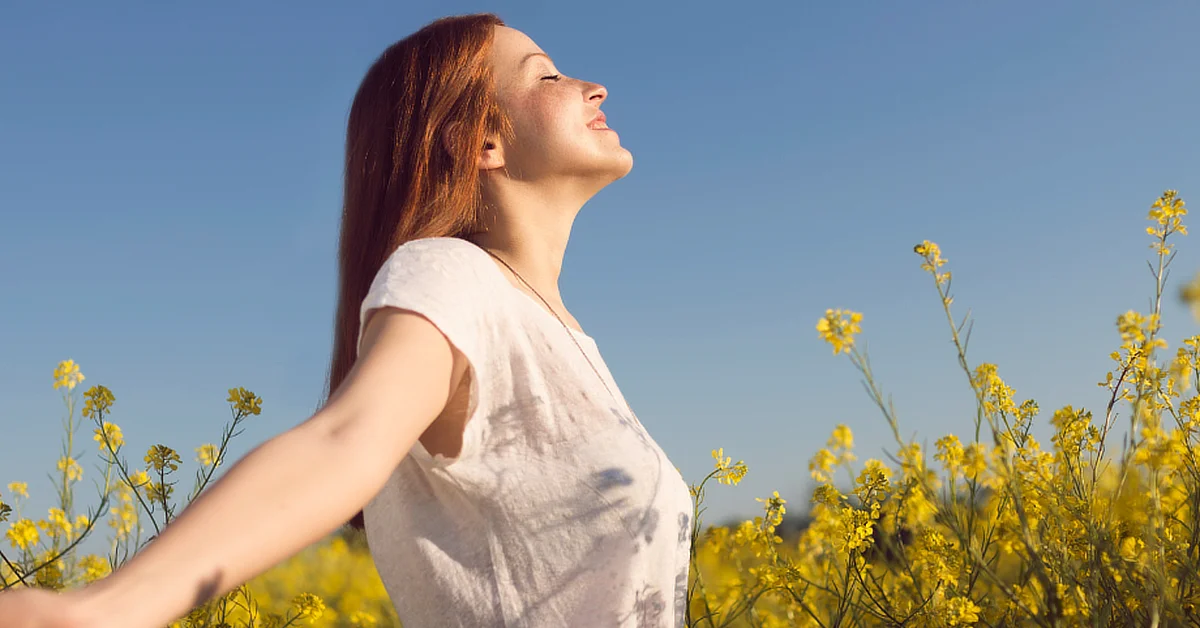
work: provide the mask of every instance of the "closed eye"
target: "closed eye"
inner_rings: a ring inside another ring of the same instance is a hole
[[[562,79],[561,75],[553,75],[542,77],[543,80],[549,80],[558,81]]]

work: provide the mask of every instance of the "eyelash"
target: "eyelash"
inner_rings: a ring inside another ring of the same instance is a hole
[[[550,79],[555,81],[559,81],[561,79],[561,75],[552,75],[544,77],[543,78],[542,76],[543,80]]]

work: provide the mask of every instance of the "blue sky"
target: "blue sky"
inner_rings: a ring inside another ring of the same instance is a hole
[[[386,46],[442,15],[491,10],[532,37],[565,73],[605,84],[607,120],[634,155],[634,171],[593,198],[577,219],[560,286],[570,311],[594,338],[639,417],[691,482],[708,472],[716,446],[751,468],[742,486],[711,489],[709,521],[756,513],[755,499],[777,490],[802,510],[809,487],[807,461],[839,422],[854,428],[860,460],[893,451],[884,421],[861,389],[857,373],[818,339],[813,325],[829,306],[858,309],[880,383],[894,396],[905,433],[926,441],[971,430],[971,399],[931,283],[911,249],[924,238],[939,242],[954,274],[957,312],[971,308],[976,321],[970,359],[997,363],[1020,397],[1039,400],[1043,426],[1054,409],[1066,404],[1099,409],[1118,313],[1148,307],[1146,209],[1165,188],[1200,205],[1197,32],[1200,5],[1182,0],[1150,3],[928,2],[794,3],[558,3],[398,2],[243,4],[213,2],[191,9],[154,3],[9,3],[0,29],[0,346],[0,490],[13,479],[30,482],[29,514],[43,515],[54,494],[47,476],[59,454],[63,409],[51,375],[60,359],[76,359],[88,380],[113,389],[131,463],[160,441],[186,453],[181,487],[189,487],[195,446],[217,440],[228,415],[226,389],[244,385],[264,398],[263,411],[233,443],[233,458],[310,417],[320,399],[330,351],[344,125],[352,94],[367,67]],[[1200,329],[1173,297],[1167,301],[1165,332],[1172,345]],[[76,440],[86,474],[78,497],[90,505],[98,460],[87,428]],[[1199,244],[1181,239],[1175,279],[1200,270]]]

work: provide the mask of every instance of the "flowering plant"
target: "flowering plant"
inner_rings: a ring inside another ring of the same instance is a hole
[[[1200,335],[1184,339],[1172,357],[1159,360],[1168,343],[1160,335],[1162,302],[1174,235],[1186,235],[1184,201],[1169,189],[1149,209],[1155,283],[1151,312],[1129,311],[1116,318],[1120,344],[1111,355],[1113,366],[1098,384],[1105,391],[1100,413],[1067,405],[1052,412],[1052,440],[1046,448],[1030,432],[1040,409],[1034,399],[1020,401],[994,364],[970,364],[963,335],[967,320],[955,323],[950,273],[938,244],[925,240],[914,248],[945,312],[957,358],[975,398],[974,424],[968,441],[951,434],[939,439],[931,462],[918,442],[902,439],[895,411],[873,375],[867,352],[856,343],[863,316],[855,312],[829,309],[816,325],[817,333],[862,374],[868,394],[881,411],[895,440],[894,467],[869,459],[855,475],[852,433],[841,425],[808,465],[819,485],[812,494],[811,524],[787,545],[775,532],[785,507],[778,495],[763,501],[767,514],[732,529],[717,526],[696,537],[688,623],[692,626],[754,625],[759,626],[1181,625],[1200,616],[1200,535],[1196,514],[1200,507],[1199,398]],[[846,494],[831,483],[835,468],[846,468],[856,480]],[[713,477],[741,479],[745,468],[730,476],[730,466],[719,457]],[[1186,302],[1200,304],[1200,278],[1181,291]],[[703,484],[692,491],[703,498]]]
[[[1098,413],[1068,405],[1053,411],[1048,449],[1031,435],[1040,408],[1033,399],[1020,400],[993,364],[968,362],[964,328],[952,314],[951,275],[939,246],[926,240],[914,248],[944,310],[958,362],[973,393],[975,410],[970,439],[948,434],[936,441],[931,461],[918,441],[901,438],[896,411],[875,379],[867,352],[856,343],[863,318],[858,312],[829,309],[816,325],[819,335],[860,372],[896,443],[892,466],[871,458],[856,470],[853,432],[840,424],[807,466],[815,481],[808,527],[785,541],[779,530],[788,506],[778,493],[760,500],[764,513],[737,525],[700,527],[707,482],[736,485],[747,475],[747,465],[715,449],[713,470],[692,488],[694,512],[686,624],[690,627],[759,626],[953,626],[1182,625],[1200,615],[1200,455],[1200,394],[1200,335],[1185,338],[1172,356],[1159,358],[1169,345],[1159,336],[1167,272],[1174,254],[1171,238],[1186,234],[1184,201],[1170,189],[1149,210],[1155,284],[1151,311],[1121,313],[1116,322],[1120,343],[1099,386],[1105,393]],[[116,399],[103,385],[87,390],[81,415],[94,421],[94,436],[104,460],[100,507],[115,534],[107,556],[76,556],[77,544],[95,528],[95,513],[74,514],[73,486],[83,475],[74,456],[74,388],[85,378],[69,359],[55,369],[55,388],[65,388],[67,438],[58,465],[59,505],[35,523],[20,511],[28,486],[14,481],[0,497],[0,522],[9,522],[5,536],[17,555],[0,554],[0,589],[31,585],[61,590],[102,578],[140,548],[147,528],[155,533],[175,515],[174,479],[182,460],[165,444],[150,447],[139,470],[118,457],[125,440],[119,427],[106,420]],[[190,612],[173,627],[286,626],[302,621],[323,626],[400,625],[360,537],[347,533],[306,551],[251,582]],[[209,483],[239,422],[260,412],[261,399],[243,388],[229,390],[234,417],[219,443],[196,448],[199,468],[189,502]],[[1200,318],[1200,275],[1180,292]],[[840,468],[854,479],[848,491],[839,490],[832,480]]]
[[[95,385],[83,394],[85,402],[77,418],[74,391],[85,378],[74,360],[63,360],[54,371],[54,389],[62,389],[67,412],[63,453],[57,464],[58,505],[49,509],[46,517],[35,521],[21,511],[28,494],[27,482],[9,482],[6,495],[0,494],[0,522],[8,522],[6,536],[12,555],[0,549],[0,590],[28,586],[58,590],[71,589],[104,578],[153,539],[175,517],[180,505],[174,491],[182,459],[177,451],[163,444],[152,445],[143,457],[144,466],[137,469],[121,456],[126,441],[120,426],[108,420],[116,398],[107,387]],[[302,623],[323,626],[376,626],[382,620],[396,626],[390,603],[361,539],[346,530],[309,548],[248,583],[191,610],[186,616],[171,624],[171,628],[201,628],[227,626],[278,628]],[[198,467],[193,485],[183,505],[189,504],[210,483],[217,468],[224,462],[229,444],[244,420],[261,413],[261,398],[241,387],[230,389],[228,399],[233,415],[217,444],[205,444],[195,449]],[[84,513],[75,514],[75,484],[82,480],[83,470],[74,452],[76,432],[86,418],[94,423],[93,436],[103,463],[99,507]],[[106,510],[112,537],[105,555],[80,554],[80,543],[94,532],[98,514]],[[328,609],[322,596],[306,591],[317,590],[336,598],[337,606]]]

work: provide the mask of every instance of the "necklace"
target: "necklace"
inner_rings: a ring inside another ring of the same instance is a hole
[[[546,299],[507,262],[491,251],[483,247],[479,247],[501,263],[531,291],[535,294],[538,298],[563,326],[567,333],[614,401],[619,403],[618,398],[608,385],[604,378],[578,342],[572,330],[550,305]],[[632,411],[627,402],[625,404],[632,415]]]

